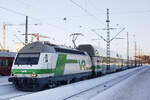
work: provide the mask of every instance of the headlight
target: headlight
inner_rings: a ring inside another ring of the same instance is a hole
[[[12,74],[12,76],[18,76],[16,74]]]
[[[31,74],[31,77],[37,77],[37,74]]]

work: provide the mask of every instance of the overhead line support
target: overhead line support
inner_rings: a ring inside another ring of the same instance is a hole
[[[107,70],[110,70],[110,33],[109,22],[110,24],[109,15],[109,9],[107,9],[107,21],[106,19],[107,27]]]
[[[28,16],[26,16],[26,20],[25,31],[25,45],[27,45],[28,41]]]

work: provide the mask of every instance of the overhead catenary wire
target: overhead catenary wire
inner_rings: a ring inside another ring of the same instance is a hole
[[[137,14],[146,13],[150,13],[150,10],[145,10],[141,11],[127,11],[115,12],[111,13],[111,12],[109,13],[113,15],[118,14],[119,16],[119,14],[123,15],[121,14]],[[64,16],[67,18],[69,17],[72,18],[84,17],[88,17],[92,15],[87,15],[83,14],[81,15],[68,16]],[[104,15],[106,13],[91,13],[95,16],[99,16],[103,14]],[[54,17],[58,19],[63,18],[60,16],[56,16],[58,17]],[[96,8],[95,10],[97,10]],[[101,22],[102,22],[102,21],[101,20]]]
[[[141,10],[133,11],[125,11],[117,12],[113,12],[113,14],[137,14],[146,13],[150,13],[150,9],[146,10],[142,10],[140,11]]]
[[[103,37],[103,36],[99,34],[93,29],[91,31],[95,33],[97,35],[103,40],[106,42],[108,41]]]
[[[24,2],[24,0],[16,0],[17,2],[24,5],[28,7],[30,7],[32,6]]]
[[[0,6],[0,9],[2,9],[15,14],[22,16],[27,16],[31,19],[36,20],[40,20],[38,19],[28,15],[14,10],[4,7]]]
[[[95,20],[100,22],[101,24],[106,25],[102,22],[104,21],[102,21],[94,15],[88,11],[88,10],[84,8],[80,5],[74,1],[73,0],[69,0],[69,1],[78,7],[90,16],[94,18]]]
[[[98,10],[102,10],[103,12],[104,9],[98,9],[94,3],[90,0],[87,1],[91,4],[89,5],[94,9],[99,12],[100,11]],[[99,14],[101,13],[97,13]],[[105,14],[104,12],[103,14]]]
[[[118,15],[121,14],[121,15],[128,14],[137,14],[146,13],[150,13],[150,10],[145,10],[141,11],[125,11],[117,12],[109,13],[113,15],[118,14]],[[85,14],[81,15],[71,16],[66,16],[66,19],[68,17],[73,18],[75,18],[78,17],[76,18],[81,17],[88,17],[92,15],[83,15]],[[103,14],[104,15],[106,13],[93,13],[94,16],[99,16]],[[54,17],[57,18],[62,18],[60,16],[58,17]],[[96,10],[96,9],[95,8],[95,10]],[[102,22],[102,21],[101,20],[101,22]]]
[[[43,22],[43,20],[39,19],[29,16],[28,15],[29,19],[31,19],[37,21],[39,21],[41,23],[45,23],[45,25],[50,26],[57,29],[62,31],[66,33],[72,33],[72,31],[68,31],[70,30],[64,28],[57,25],[52,24],[47,22]],[[14,14],[20,15],[21,16],[25,16],[23,17],[27,16],[27,14],[21,13],[17,11],[4,7],[0,6],[0,9],[2,9],[8,12],[10,12]]]
[[[22,16],[25,16],[23,17],[28,16],[30,18],[28,19],[36,20],[37,21],[42,22],[44,21],[40,21],[42,20],[28,15],[14,10],[4,7],[0,6],[0,9],[2,9],[15,14]],[[71,32],[66,29],[61,28],[53,24],[49,24],[51,23],[44,22],[45,24],[60,30],[65,32],[69,32],[69,33]]]
[[[115,39],[116,39],[117,36],[124,30],[126,29],[124,28],[116,34],[113,38],[111,38],[109,42],[110,42]]]

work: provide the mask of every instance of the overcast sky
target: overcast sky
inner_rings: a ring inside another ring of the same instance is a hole
[[[96,41],[91,39],[97,39],[99,38],[96,34],[91,31],[91,29],[101,29],[106,27],[106,9],[109,8],[110,12],[110,27],[117,28],[127,28],[118,36],[125,39],[120,40],[116,40],[112,41],[111,46],[111,50],[119,52],[125,55],[126,51],[126,33],[129,32],[130,44],[130,54],[133,54],[134,46],[134,42],[136,39],[138,48],[139,50],[139,45],[144,53],[150,53],[150,45],[149,47],[150,39],[150,29],[149,31],[150,25],[150,0],[0,0],[0,24],[6,23],[7,24],[21,24],[25,23],[25,15],[29,15],[29,24],[30,22],[29,29],[29,33],[34,33],[36,32],[42,35],[46,35],[52,38],[55,38],[55,42],[53,39],[46,39],[42,38],[39,40],[46,40],[50,41],[54,43],[61,44],[72,45],[70,34],[72,33],[79,32],[84,34],[84,36],[81,36],[77,39],[76,44],[88,44],[88,43],[96,45],[104,48],[107,46],[103,40]],[[6,31],[7,39],[6,37],[7,48],[12,50],[15,48],[14,45],[19,42],[14,35],[15,33],[24,43],[24,38],[21,34],[25,33],[25,26],[7,26]],[[120,29],[116,29],[111,31],[111,38],[120,31]],[[95,31],[100,34],[106,38],[106,31],[100,30]],[[32,25],[37,23],[38,23],[38,26]],[[1,36],[2,38],[2,31],[0,29]],[[135,33],[135,39],[133,36]],[[2,25],[1,28],[2,29]]]

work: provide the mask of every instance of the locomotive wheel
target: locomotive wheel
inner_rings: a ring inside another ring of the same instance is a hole
[[[53,88],[57,86],[56,82],[50,82],[46,85],[48,85],[48,88]]]

